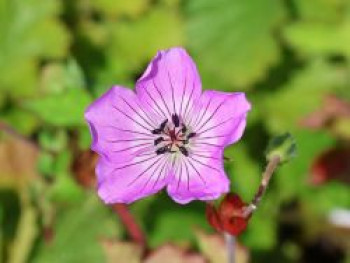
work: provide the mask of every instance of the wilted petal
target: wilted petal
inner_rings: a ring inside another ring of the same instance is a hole
[[[101,158],[97,166],[96,171],[98,179],[98,193],[101,199],[106,203],[129,203],[157,192],[164,187],[168,180],[170,171],[169,166],[168,156],[162,155],[156,155],[153,153],[145,153],[128,162],[118,164],[110,162],[103,158]]]
[[[195,131],[197,135],[193,143],[193,151],[201,147],[202,151],[205,147],[208,151],[214,151],[233,143],[240,139],[246,126],[246,119],[247,113],[250,109],[250,104],[246,99],[244,93],[229,93],[214,91],[205,91],[198,102],[196,104],[195,110],[192,116],[193,117],[188,125]]]
[[[153,112],[161,119],[171,119],[171,115],[175,113],[179,115],[181,118],[185,118],[193,106],[193,102],[200,96],[201,90],[201,85],[199,76],[195,65],[190,57],[184,49],[180,48],[173,48],[165,51],[160,51],[148,66],[143,76],[139,79],[136,85],[136,91],[139,98],[143,103],[144,107],[149,111]]]
[[[220,195],[229,191],[229,181],[224,172],[223,164],[222,151],[216,152],[216,154],[204,151],[206,152],[191,152],[188,157],[183,157],[175,164],[173,177],[169,182],[167,189],[169,195],[178,203],[185,204],[193,200],[212,200],[217,199]]]
[[[118,86],[115,86],[92,104],[88,108],[85,113],[85,117],[89,125],[92,136],[92,149],[107,159],[114,162],[124,162],[133,158],[134,155],[146,150],[153,146],[154,139],[150,131],[156,127],[154,117],[147,113],[140,107],[140,103],[132,90]]]

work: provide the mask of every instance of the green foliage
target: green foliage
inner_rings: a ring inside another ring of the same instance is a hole
[[[260,0],[248,1],[243,0],[233,1],[228,0],[216,1],[204,1],[196,0],[187,2],[187,10],[189,19],[188,28],[188,43],[194,53],[198,58],[199,65],[213,72],[219,77],[224,79],[230,85],[245,87],[263,78],[270,67],[276,64],[280,58],[280,49],[273,34],[273,32],[281,22],[284,16],[284,13],[282,1],[278,0],[258,1]]]
[[[83,77],[79,67],[74,61],[70,60],[66,65],[56,68],[57,71],[52,74],[47,81],[46,89],[50,94],[43,97],[29,100],[24,103],[23,107],[32,112],[48,124],[56,126],[61,126],[70,127],[84,124],[83,114],[85,109],[92,100],[88,92],[86,91]]]
[[[51,244],[40,244],[37,255],[39,255],[32,260],[36,263],[43,262],[63,262],[72,263],[80,261],[93,263],[96,262],[104,262],[104,255],[100,241],[102,237],[108,238],[117,235],[117,226],[107,210],[95,197],[90,196],[80,204],[67,209],[60,215],[55,226],[55,234]]]
[[[335,178],[321,185],[312,185],[312,165],[321,153],[335,147],[349,147],[349,131],[348,108],[335,104],[325,110],[332,116],[317,126],[313,123],[322,120],[327,96],[334,95],[346,104],[349,100],[350,20],[350,2],[346,0],[218,0],[194,0],[190,1],[170,0],[44,0],[0,0],[0,128],[11,134],[5,136],[0,132],[0,261],[12,259],[16,262],[88,262],[115,262],[121,252],[126,257],[135,250],[135,258],[140,259],[141,249],[120,240],[118,220],[108,207],[99,202],[85,182],[91,180],[96,159],[79,162],[88,153],[91,137],[83,118],[86,107],[97,97],[117,83],[132,88],[148,62],[158,50],[176,46],[185,46],[198,66],[204,88],[224,91],[245,90],[253,107],[248,116],[248,127],[241,141],[225,150],[225,154],[230,160],[224,164],[231,181],[231,189],[239,194],[245,202],[250,202],[258,189],[265,163],[264,152],[269,140],[277,134],[289,132],[295,136],[299,153],[296,158],[277,169],[258,209],[254,214],[246,231],[239,239],[251,252],[253,262],[272,262],[271,258],[288,258],[288,246],[302,253],[306,243],[318,237],[301,234],[297,241],[281,227],[281,220],[286,218],[303,229],[320,225],[321,232],[330,226],[323,223],[334,208],[350,208],[349,185],[341,178]],[[210,230],[204,215],[205,205],[200,201],[184,206],[176,205],[161,193],[131,205],[131,210],[144,230],[151,248],[157,248],[165,243],[174,242],[187,248],[198,245],[199,252],[217,260],[209,247],[221,247],[221,240],[198,233],[197,229]],[[292,217],[281,208],[299,204],[298,215]],[[48,227],[55,234],[50,242],[44,234]],[[184,250],[170,250],[170,254],[185,255]],[[312,130],[304,123],[313,124],[316,130]],[[109,247],[106,237],[114,239]],[[296,252],[295,262],[302,261]]]
[[[0,33],[1,37],[0,46],[0,91],[9,93],[13,96],[21,96],[34,95],[37,90],[37,83],[38,65],[43,59],[64,57],[67,54],[69,41],[69,36],[66,30],[58,19],[61,9],[59,0],[50,0],[46,1],[34,0],[25,1],[19,0],[0,0]]]
[[[346,68],[329,64],[322,60],[311,60],[310,64],[294,74],[293,78],[283,87],[275,92],[268,94],[262,103],[261,108],[261,113],[266,116],[269,116],[265,122],[269,130],[274,133],[279,133],[287,131],[294,131],[298,129],[299,122],[306,116],[320,107],[325,95],[330,93],[339,89],[348,88],[347,76],[347,72]]]

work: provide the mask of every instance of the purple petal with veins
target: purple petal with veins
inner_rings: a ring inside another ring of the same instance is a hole
[[[157,192],[165,187],[172,199],[181,204],[185,204],[193,200],[212,200],[229,191],[229,182],[223,167],[223,152],[224,148],[240,139],[246,126],[246,119],[250,106],[243,93],[235,93],[212,91],[201,92],[201,82],[195,64],[185,50],[181,48],[173,48],[168,50],[160,51],[148,66],[145,72],[137,82],[135,92],[127,88],[116,86],[111,89],[89,106],[85,113],[85,118],[89,125],[92,137],[92,149],[100,155],[100,159],[96,168],[98,183],[98,194],[105,203],[129,203]]]

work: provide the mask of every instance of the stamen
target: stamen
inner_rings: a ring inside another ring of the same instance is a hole
[[[192,132],[189,134],[188,134],[187,138],[189,139],[196,136],[196,133]]]
[[[172,117],[173,125],[174,123],[175,127],[179,127],[180,123],[180,122],[179,118],[177,114],[173,114]]]
[[[181,153],[187,157],[189,154],[187,149],[183,146],[178,146],[179,149]]]
[[[152,130],[152,134],[162,134],[153,141],[155,146],[159,145],[159,148],[155,151],[157,155],[168,153],[175,153],[182,152],[180,153],[187,157],[189,156],[189,152],[185,145],[189,143],[190,139],[196,136],[198,134],[194,132],[187,134],[188,130],[184,123],[180,123],[180,117],[176,114],[172,114],[171,119],[174,126],[170,125],[167,125],[168,119],[164,120],[159,127],[159,128]],[[164,146],[160,145],[161,141],[162,142],[168,143]],[[179,129],[175,129],[179,127]]]
[[[163,146],[165,147],[161,147],[156,150],[156,154],[158,155],[163,154],[167,152],[169,152],[169,147],[167,146]]]
[[[154,134],[161,134],[162,132],[162,130],[160,129],[155,129],[151,131],[153,135]]]
[[[157,145],[163,141],[164,141],[164,138],[162,137],[160,137],[155,140],[154,141],[154,145]]]
[[[162,131],[164,131],[164,129],[168,121],[168,119],[166,119],[166,120],[162,122],[159,129]]]

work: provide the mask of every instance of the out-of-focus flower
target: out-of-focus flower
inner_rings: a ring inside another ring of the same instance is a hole
[[[328,182],[328,181],[335,180],[350,184],[350,148],[346,147],[341,148],[332,148],[325,151],[320,154],[314,161],[310,169],[310,182],[315,185],[321,185]]]
[[[86,110],[85,117],[89,124],[92,137],[92,149],[100,155],[96,170],[98,182],[98,195],[107,203],[129,203],[149,195],[154,194],[166,186],[168,194],[177,202],[184,204],[196,199],[203,200],[212,200],[229,191],[229,181],[225,174],[223,167],[223,151],[224,147],[235,142],[240,139],[245,128],[247,113],[250,109],[250,104],[246,99],[244,93],[230,93],[214,91],[205,91],[201,94],[201,82],[195,65],[185,50],[181,48],[173,48],[168,50],[158,52],[136,84],[136,92],[120,86],[115,86],[97,100]]]

